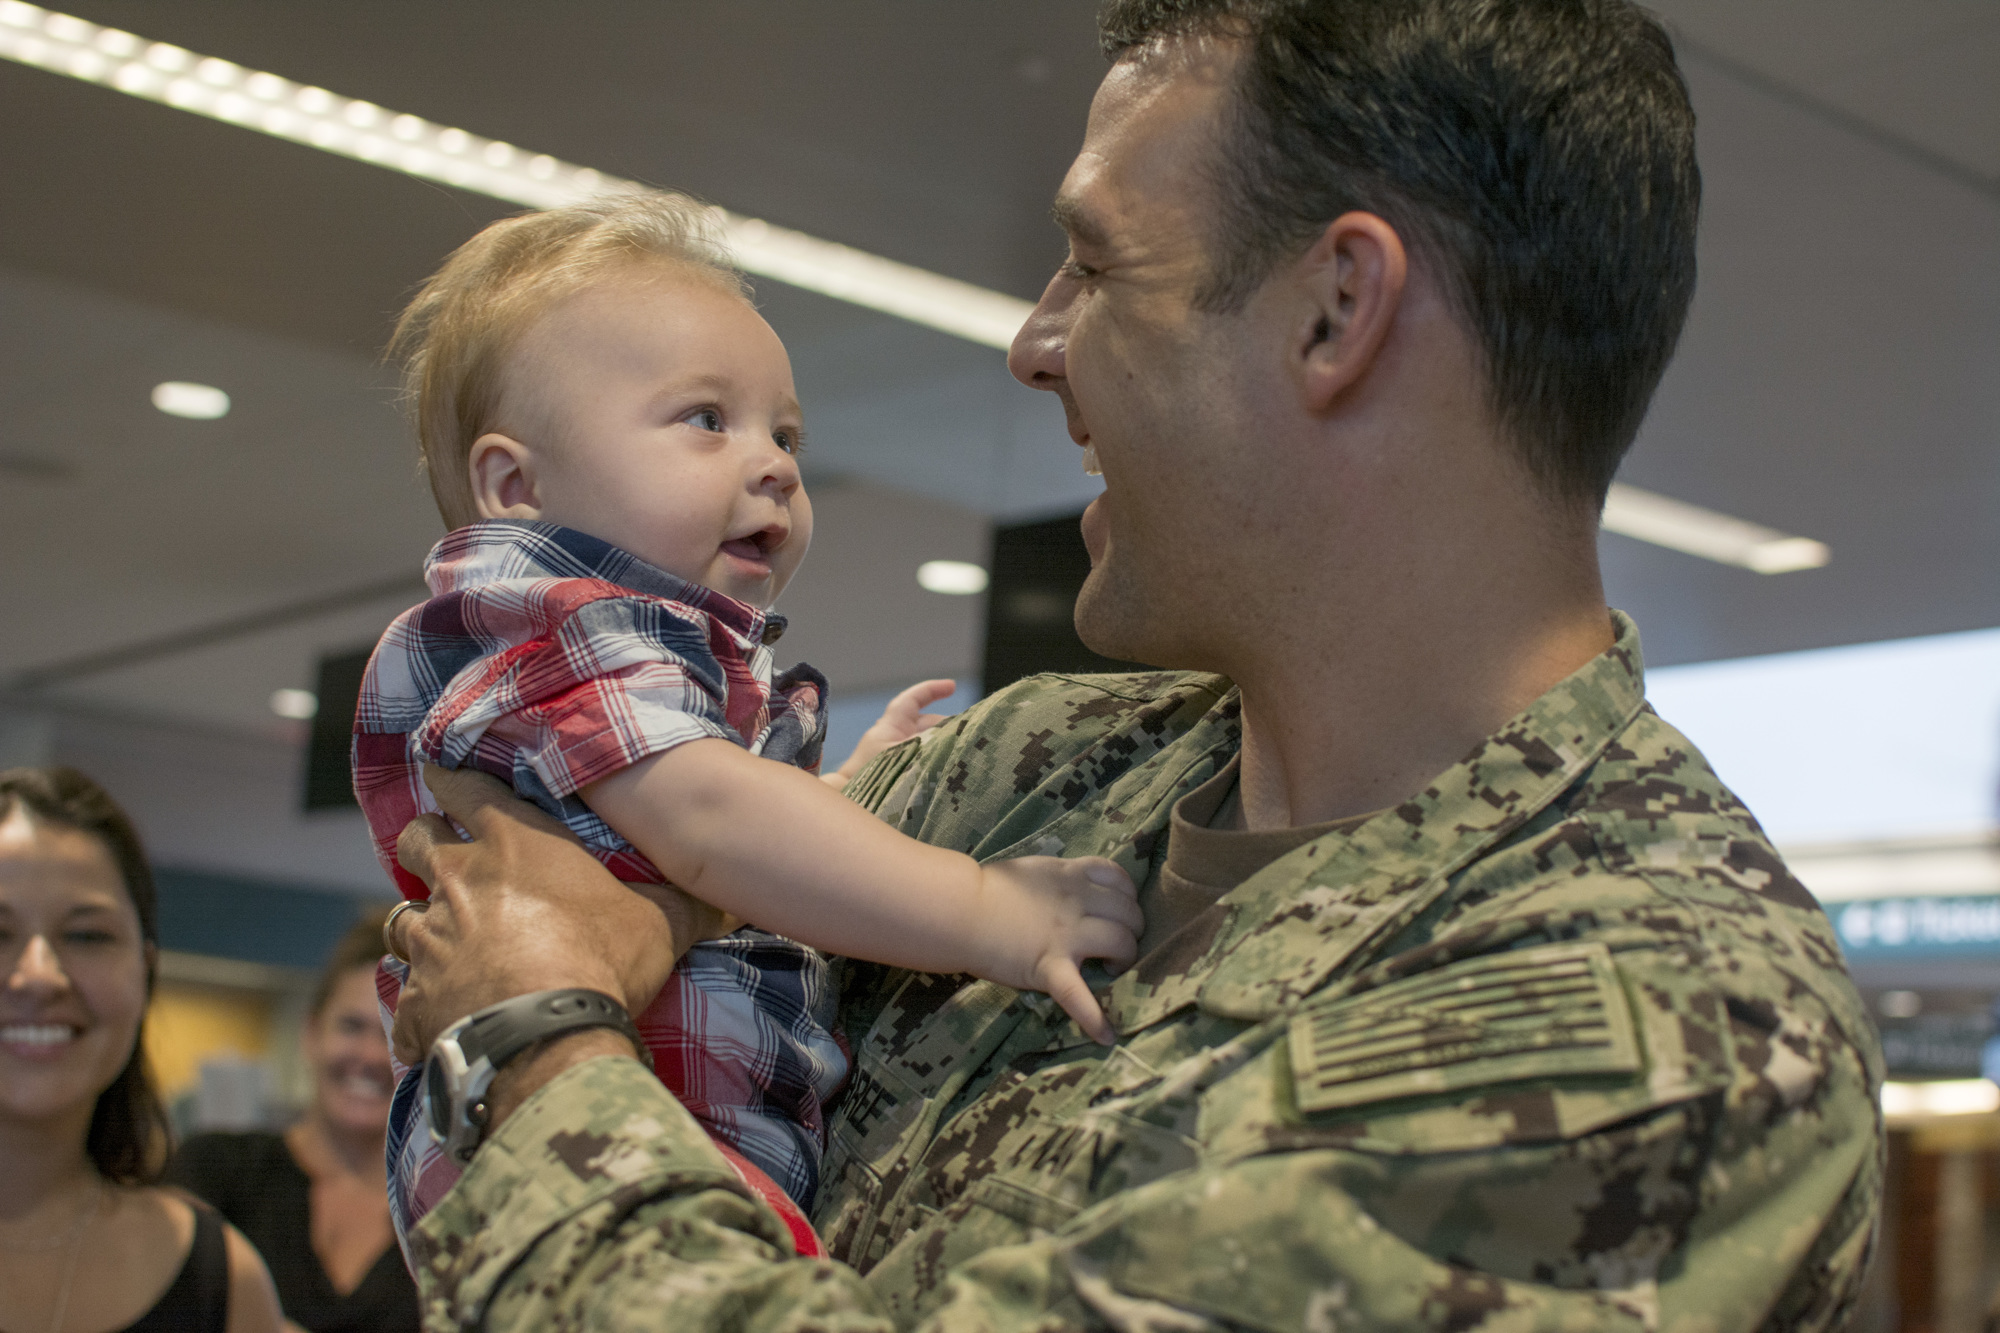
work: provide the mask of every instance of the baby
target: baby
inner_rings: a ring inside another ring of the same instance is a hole
[[[427,892],[394,864],[397,835],[429,802],[421,765],[480,768],[556,815],[624,881],[675,885],[753,926],[694,948],[639,1022],[658,1070],[755,1188],[759,1171],[807,1208],[817,1184],[822,1104],[846,1076],[825,962],[818,951],[1045,991],[1095,1040],[1114,1036],[1078,970],[1085,958],[1130,963],[1142,923],[1128,876],[1109,860],[1031,857],[988,864],[896,834],[835,790],[883,746],[921,729],[918,710],[937,690],[908,691],[831,780],[818,779],[826,682],[804,665],[773,678],[770,646],[784,622],[767,611],[804,559],[813,520],[797,464],[804,433],[786,351],[706,232],[701,209],[681,196],[633,193],[495,223],[453,254],[406,310],[391,348],[406,357],[428,477],[449,533],[430,553],[425,572],[434,596],[392,624],[369,664],[355,723],[355,785],[381,858],[408,897]],[[390,1133],[392,1204],[404,1233],[456,1176],[421,1126],[418,1077],[408,1070],[400,1082]],[[385,963],[383,997],[392,1007],[402,975]]]

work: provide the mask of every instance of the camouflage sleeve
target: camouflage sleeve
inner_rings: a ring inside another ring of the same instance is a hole
[[[697,1123],[650,1073],[633,1059],[601,1058],[567,1071],[531,1097],[480,1150],[463,1177],[416,1229],[411,1242],[426,1329],[589,1330],[825,1330],[829,1333],[884,1333],[892,1327],[857,1274],[840,1264],[796,1258],[779,1220],[747,1194]]]
[[[672,1328],[768,1333],[809,1329],[840,1333],[885,1333],[895,1327],[859,1274],[837,1263],[792,1258],[777,1222],[743,1194],[696,1124],[636,1062],[604,1058],[554,1080],[510,1120],[418,1230],[425,1327],[609,1331]],[[1597,1294],[1476,1278],[1433,1260],[1376,1223],[1345,1187],[1340,1153],[1267,1155],[1134,1189],[1029,1243],[991,1249],[959,1268],[944,1306],[922,1323],[932,1333],[980,1330],[1154,1329],[1169,1333],[1246,1328],[1402,1329],[1475,1327],[1477,1312],[1507,1308],[1524,1328],[1640,1329],[1646,1322]]]
[[[1351,1134],[1303,1134],[1125,1190],[1017,1243],[981,1248],[985,1209],[1034,1205],[997,1192],[934,1234],[943,1263],[960,1253],[938,1304],[917,1321],[903,1292],[880,1291],[843,1264],[793,1258],[777,1221],[745,1196],[695,1123],[635,1061],[591,1061],[550,1084],[509,1121],[418,1231],[427,1328],[878,1331],[911,1326],[933,1333],[985,1331],[1315,1329],[1364,1330],[1829,1328],[1853,1293],[1832,1276],[1857,1274],[1869,1237],[1856,1124],[1871,1113],[1854,1070],[1835,1070],[1806,1105],[1783,1109],[1799,1087],[1739,1089],[1770,1111],[1754,1133],[1710,1097],[1566,1139],[1439,1153],[1436,1124],[1373,1120],[1359,1152]],[[1518,1114],[1498,1106],[1459,1118],[1483,1134]],[[1119,1163],[1082,1152],[1077,1168],[1119,1174]],[[1251,1061],[1285,1058],[1279,1040]]]

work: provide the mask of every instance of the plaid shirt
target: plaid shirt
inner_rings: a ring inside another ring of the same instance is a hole
[[[449,533],[429,554],[425,572],[434,596],[392,623],[370,661],[357,704],[354,745],[355,786],[380,858],[406,897],[426,897],[426,886],[395,864],[395,840],[411,818],[438,810],[421,780],[422,764],[474,768],[499,777],[563,822],[619,879],[663,883],[658,869],[583,804],[578,789],[691,739],[724,738],[760,755],[816,772],[824,731],[825,679],[802,665],[773,680],[769,643],[784,628],[782,619],[666,573],[599,539],[546,523],[491,519]],[[823,957],[802,944],[748,928],[692,948],[638,1024],[662,1079],[711,1132],[808,1209],[816,1189],[823,1136],[821,1105],[845,1077],[847,1062],[830,1029],[835,999]],[[403,1236],[457,1177],[422,1125],[420,1072],[400,1067],[389,1140],[391,1211]],[[392,1013],[405,970],[386,962],[377,985]]]

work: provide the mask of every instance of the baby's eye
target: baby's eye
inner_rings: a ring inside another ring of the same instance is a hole
[[[721,413],[716,408],[700,408],[685,419],[699,429],[711,432],[720,432],[725,428]]]
[[[806,442],[803,432],[786,428],[776,431],[773,436],[774,442],[788,454],[797,455],[804,450]]]

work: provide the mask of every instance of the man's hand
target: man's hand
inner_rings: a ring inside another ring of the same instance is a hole
[[[472,836],[467,843],[439,816],[423,816],[406,827],[398,843],[398,862],[431,886],[431,911],[403,913],[396,924],[397,944],[413,964],[397,1010],[393,1037],[398,1057],[411,1066],[422,1061],[439,1032],[466,1014],[514,996],[547,989],[584,986],[617,997],[634,1015],[651,1003],[680,955],[693,943],[725,933],[735,925],[721,913],[668,886],[620,884],[557,822],[486,775],[427,767],[424,778],[443,810]]]
[[[845,785],[883,750],[924,732],[945,720],[945,715],[923,712],[928,705],[949,697],[956,689],[956,681],[934,678],[909,687],[894,697],[874,724],[865,732],[852,753],[834,772],[824,775],[824,779],[837,787]]]

